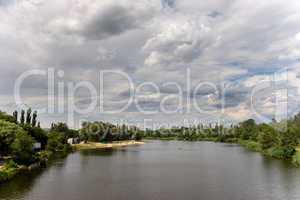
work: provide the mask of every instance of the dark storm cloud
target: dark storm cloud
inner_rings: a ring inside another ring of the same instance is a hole
[[[94,40],[101,40],[112,36],[119,35],[129,30],[138,28],[141,24],[139,24],[143,22],[143,19],[140,19],[135,16],[134,11],[130,10],[129,9],[122,6],[116,6],[111,6],[105,10],[96,14],[92,20],[84,27],[83,34],[86,38]],[[138,16],[142,18],[146,16]]]
[[[174,8],[175,6],[176,0],[161,0],[161,1],[163,8],[169,7],[170,8]]]
[[[15,3],[15,0],[0,0],[0,7],[3,6],[8,6]]]
[[[208,16],[214,18],[215,18],[222,15],[223,14],[217,11],[213,11],[209,13]]]
[[[247,100],[249,96],[249,92],[247,91],[242,91],[236,92],[233,91],[225,93],[224,98],[224,107],[226,108],[235,107],[242,103],[243,102],[247,101]]]

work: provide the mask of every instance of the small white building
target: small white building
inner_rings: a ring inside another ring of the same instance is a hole
[[[79,138],[69,138],[67,141],[67,143],[71,145],[75,144],[79,144],[80,141]]]
[[[33,149],[34,151],[38,151],[41,150],[42,146],[40,142],[36,142],[35,144],[34,142]]]

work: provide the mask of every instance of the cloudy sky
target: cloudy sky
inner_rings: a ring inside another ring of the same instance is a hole
[[[200,121],[204,123],[217,122],[236,122],[249,118],[265,121],[284,115],[291,116],[300,110],[300,0],[212,0],[208,1],[190,0],[53,0],[0,0],[0,109],[9,112],[22,106],[30,106],[36,109],[46,108],[46,113],[41,110],[40,119],[45,127],[52,121],[66,121],[72,126],[77,126],[81,120],[96,120],[115,121],[122,120],[132,123],[142,123],[145,119],[151,124],[181,124],[185,121]],[[15,85],[22,75],[33,70],[47,73],[47,75],[32,75],[25,78],[21,85],[21,103],[15,100]],[[54,103],[49,103],[49,94],[48,74],[54,70],[53,97]],[[90,105],[92,109],[83,114],[76,111],[87,109]],[[101,79],[100,73],[111,69],[111,73],[106,72]],[[87,85],[92,86],[96,90],[87,89]],[[129,100],[133,101],[123,110]],[[120,109],[123,111],[111,113]]]

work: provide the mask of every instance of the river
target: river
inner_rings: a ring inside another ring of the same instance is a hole
[[[293,166],[286,162],[265,157],[258,153],[249,151],[237,145],[205,142],[151,141],[144,145],[115,150],[87,150],[70,154],[66,159],[54,161],[48,168],[20,175],[11,181],[0,186],[0,199],[7,200],[94,200],[98,199],[105,200],[180,200],[185,199],[194,200],[300,200],[300,169]]]

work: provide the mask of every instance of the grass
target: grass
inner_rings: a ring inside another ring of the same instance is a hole
[[[293,164],[297,166],[300,166],[300,147],[298,147],[297,149],[296,147],[296,152],[292,159]]]

